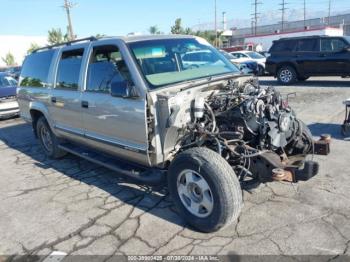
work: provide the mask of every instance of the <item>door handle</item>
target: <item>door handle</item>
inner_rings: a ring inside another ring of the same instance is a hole
[[[88,108],[89,106],[89,105],[88,101],[83,101],[82,100],[81,105],[83,108]]]
[[[55,97],[51,97],[51,101],[52,103],[56,103],[57,102],[57,98]]]

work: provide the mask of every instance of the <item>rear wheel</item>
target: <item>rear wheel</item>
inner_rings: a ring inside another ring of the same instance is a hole
[[[242,194],[239,181],[231,166],[217,153],[207,148],[193,148],[179,154],[170,165],[168,177],[168,184],[169,190],[175,204],[181,215],[188,224],[201,231],[206,232],[211,232],[216,231],[223,227],[228,225],[237,219],[242,206]]]
[[[49,126],[45,118],[43,116],[38,119],[36,126],[36,131],[38,136],[39,142],[45,154],[49,157],[54,159],[63,157],[63,156],[67,154],[64,150],[60,149],[59,146],[58,138],[54,135]]]
[[[290,85],[296,82],[297,80],[297,76],[296,72],[294,68],[290,66],[283,66],[278,70],[277,77],[277,78],[280,84],[286,85]]]

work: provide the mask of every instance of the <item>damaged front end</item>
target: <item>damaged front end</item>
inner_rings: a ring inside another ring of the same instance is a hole
[[[262,88],[252,79],[238,86],[235,80],[230,80],[225,87],[208,89],[197,94],[191,105],[191,120],[187,121],[186,128],[182,131],[182,135],[176,146],[178,152],[194,147],[207,147],[217,152],[230,164],[239,178],[242,186],[275,180],[295,182],[309,179],[318,173],[319,166],[317,162],[307,159],[307,155],[316,153],[315,148],[320,153],[325,154],[329,153],[329,136],[315,143],[307,126],[298,118],[287,102],[283,100],[281,94],[272,87]],[[167,121],[171,121],[171,116]]]

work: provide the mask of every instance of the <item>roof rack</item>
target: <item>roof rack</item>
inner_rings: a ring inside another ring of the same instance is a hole
[[[281,38],[278,40],[295,40],[302,39],[317,38],[326,37],[328,36],[314,35],[309,35],[307,36],[302,36],[286,37]]]
[[[91,37],[83,38],[70,41],[62,43],[52,45],[39,48],[34,50],[32,53],[34,53],[38,51],[49,49],[51,49],[55,47],[64,46],[70,46],[71,44],[86,41],[95,41],[99,39],[99,38],[92,36]]]

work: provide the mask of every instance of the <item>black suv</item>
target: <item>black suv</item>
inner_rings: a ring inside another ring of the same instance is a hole
[[[266,63],[266,70],[272,75],[276,77],[281,84],[287,85],[295,83],[297,81],[305,81],[311,76],[340,76],[345,77],[350,76],[350,37],[309,36],[308,37],[288,38],[283,38],[274,42],[269,52],[271,54]]]

